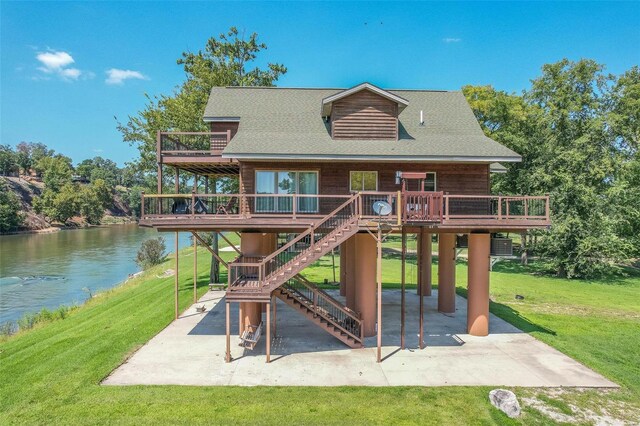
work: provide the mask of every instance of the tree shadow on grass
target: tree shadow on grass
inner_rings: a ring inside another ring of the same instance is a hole
[[[553,330],[535,323],[523,316],[518,311],[507,305],[490,300],[490,304],[489,309],[491,313],[504,320],[526,333],[538,332],[555,336],[557,333]],[[467,298],[467,288],[456,287],[456,293],[462,297]]]

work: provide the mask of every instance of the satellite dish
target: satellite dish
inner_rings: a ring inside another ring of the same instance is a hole
[[[386,216],[389,215],[392,211],[392,207],[388,202],[382,201],[377,201],[373,203],[372,208],[376,215],[382,216]]]

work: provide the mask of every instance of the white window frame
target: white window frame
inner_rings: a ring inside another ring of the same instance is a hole
[[[353,193],[357,192],[361,192],[365,190],[362,188],[358,189],[360,190],[355,190],[351,187],[352,179],[352,175],[355,173],[375,173],[376,178],[375,180],[376,184],[376,188],[372,191],[378,191],[379,183],[379,175],[378,171],[372,170],[357,170],[353,171],[350,171],[349,178],[349,191]],[[364,185],[364,177],[362,181]]]
[[[433,175],[433,177],[434,187],[433,192],[436,192],[437,190],[437,173],[435,172],[426,172],[427,175]],[[425,182],[426,184],[426,179]]]
[[[307,195],[320,195],[320,174],[319,170],[314,169],[310,170],[300,169],[289,169],[275,168],[273,169],[256,169],[254,172],[254,191],[256,205],[255,208],[256,212],[261,213],[257,207],[257,201],[259,196],[267,197],[271,194],[257,194],[257,184],[258,178],[257,176],[259,172],[272,172],[277,173],[281,172],[290,173],[296,173],[295,184],[295,194],[299,194],[299,181],[296,175],[301,172],[306,173],[313,173],[317,175],[316,179],[317,185],[316,190],[316,194],[304,194]],[[317,207],[319,207],[319,202],[317,202]],[[296,213],[305,213],[300,211]],[[312,212],[305,212],[308,213],[314,213]],[[317,197],[316,200],[320,200]]]

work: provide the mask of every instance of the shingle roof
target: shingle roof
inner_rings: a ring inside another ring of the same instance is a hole
[[[223,117],[240,117],[238,132],[223,152],[223,156],[240,158],[321,159],[363,159],[376,160],[393,159],[401,161],[480,161],[484,162],[505,161],[520,161],[521,157],[516,153],[485,136],[463,94],[455,91],[389,90],[408,101],[408,105],[399,115],[399,140],[333,140],[330,135],[330,126],[321,116],[322,100],[345,89],[279,88],[238,87],[214,87],[211,92],[204,114],[205,119],[210,121]],[[425,124],[421,127],[418,118],[423,110]]]

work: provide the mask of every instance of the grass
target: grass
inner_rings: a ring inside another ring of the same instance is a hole
[[[535,409],[526,408],[522,419],[511,420],[489,404],[487,387],[396,388],[343,387],[339,388],[259,387],[254,388],[150,386],[104,387],[99,384],[110,372],[173,320],[173,277],[157,278],[165,269],[174,267],[170,260],[110,291],[100,294],[62,320],[37,325],[0,343],[0,424],[34,423],[75,424],[113,423],[120,424],[244,423],[271,424],[343,424],[347,416],[354,424],[412,423],[433,424],[547,424],[552,420]],[[576,282],[533,275],[535,265],[525,268],[509,263],[500,263],[492,274],[492,311],[622,385],[621,391],[602,394],[595,392],[568,392],[552,398],[556,407],[566,412],[573,406],[617,406],[623,419],[632,418],[640,400],[638,331],[640,324],[640,278],[636,276],[615,280]],[[192,302],[192,251],[186,250],[180,259],[180,307],[184,309]],[[383,263],[385,288],[399,287],[399,257],[389,252]],[[198,295],[206,291],[210,255],[202,248],[198,254]],[[325,257],[305,274],[317,282],[331,277],[331,257]],[[467,266],[460,262],[457,267],[459,291],[463,293]],[[540,396],[541,390],[515,389],[518,395]],[[514,294],[525,295],[524,301],[515,300]],[[233,252],[221,252],[228,259],[235,256]],[[415,262],[406,269],[415,274]]]

